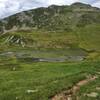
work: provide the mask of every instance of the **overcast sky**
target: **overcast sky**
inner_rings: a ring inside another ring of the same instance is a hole
[[[0,18],[2,18],[6,16],[8,16],[12,14],[14,14],[21,11],[35,8],[42,7],[46,7],[46,6],[54,4],[59,5],[69,5],[75,2],[81,2],[91,4],[93,6],[100,7],[100,0],[0,0]]]

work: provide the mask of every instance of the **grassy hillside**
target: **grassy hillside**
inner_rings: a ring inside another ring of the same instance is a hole
[[[18,48],[21,47],[25,48],[40,49],[60,49],[77,48],[82,48],[86,50],[90,50],[99,51],[100,49],[99,42],[100,44],[100,24],[95,24],[93,25],[89,25],[83,28],[84,27],[80,28],[74,28],[74,31],[68,32],[56,32],[40,31],[26,31],[22,30],[22,31],[11,32],[0,36],[0,45],[2,46],[7,45],[9,46],[7,47],[12,46],[12,48],[17,46]]]
[[[92,7],[89,5],[84,4],[80,3],[76,3],[69,6],[58,6],[54,5],[50,6],[47,8],[40,8],[33,10],[22,12],[4,19],[0,21],[0,27],[1,33],[3,33],[4,34],[0,36],[0,47],[7,48],[26,48],[39,49],[37,50],[44,49],[60,49],[77,48],[81,48],[90,51],[99,51],[100,47],[99,49],[100,35],[99,36],[100,26],[100,18],[99,20],[100,14],[100,9],[98,8]]]
[[[79,3],[75,3],[70,6],[59,6],[53,5],[47,8],[40,8],[33,10],[22,12],[4,19],[0,21],[0,100],[100,100],[100,42],[100,9],[92,7],[89,5]]]
[[[99,33],[100,31],[100,26],[99,24],[96,24],[92,25],[87,25],[86,27],[74,28],[74,31],[68,32],[58,32],[38,31],[22,31],[10,32],[1,36],[0,39],[1,52],[0,59],[0,99],[3,100],[35,100],[52,100],[53,97],[58,94],[63,93],[63,91],[69,90],[70,89],[79,82],[84,80],[90,77],[96,76],[98,78],[86,84],[81,86],[79,90],[74,94],[75,95],[71,94],[70,93],[72,100],[84,100],[99,100],[100,98],[100,67],[99,69],[100,61],[100,45],[99,47],[100,37]],[[68,62],[70,61],[55,63],[57,62],[35,62],[29,57],[47,57],[45,58],[52,57],[61,57],[67,55],[83,55],[85,54],[87,59],[83,61],[74,62],[74,61]],[[16,55],[10,52],[12,51],[21,52],[27,54],[23,56],[27,58],[23,60],[21,59],[17,59]],[[1,55],[4,52],[6,56]],[[54,99],[57,100],[59,99]]]
[[[60,57],[60,58],[68,56],[85,56],[85,58],[93,59],[99,56],[100,56],[100,45],[99,47],[100,39],[100,26],[99,24],[96,24],[92,25],[87,25],[86,27],[82,28],[74,28],[74,31],[68,32],[56,32],[40,31],[33,31],[35,30],[29,31],[25,31],[23,30],[14,32],[10,32],[0,36],[0,49],[1,53],[4,52],[17,52],[17,56],[19,51],[21,53],[21,55],[26,53],[24,52],[27,52],[27,56],[26,57],[46,58],[55,58]]]
[[[77,63],[39,63],[35,63],[21,62],[16,61],[13,59],[7,60],[6,63],[3,63],[4,59],[3,62],[0,58],[0,99],[3,100],[17,100],[15,99],[22,100],[51,100],[52,96],[65,90],[69,89],[74,85],[81,80],[85,79],[89,76],[98,76],[98,79],[84,86],[84,89],[82,86],[81,89],[76,94],[77,97],[78,95],[80,99],[78,100],[84,100],[83,98],[85,98],[85,100],[98,100],[100,99],[100,94],[99,96],[100,90],[96,90],[96,88],[100,88],[100,78],[99,71],[100,73],[100,66],[99,68],[100,62],[98,61],[88,61]],[[92,92],[96,92],[98,94],[96,97],[86,96],[83,94],[89,94]],[[92,88],[88,87],[91,85]]]

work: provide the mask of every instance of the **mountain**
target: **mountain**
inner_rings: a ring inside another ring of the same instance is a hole
[[[80,3],[76,3],[69,6],[59,6],[53,5],[46,8],[40,8],[28,11],[25,11],[9,17],[1,20],[0,23],[0,100],[100,100],[100,9],[92,7],[88,5]],[[39,1],[35,0],[33,1]],[[26,0],[21,0],[24,1]]]
[[[83,27],[89,24],[100,23],[100,10],[99,8],[91,7],[90,5],[79,3],[75,3],[70,6],[60,6],[52,5],[47,8],[40,8],[27,11],[22,12],[9,17],[4,19],[0,20],[0,33],[4,33],[12,31],[23,30],[39,30],[56,31],[71,31],[76,27]]]
[[[65,49],[72,48],[72,50],[78,48],[80,48],[91,51],[99,51],[100,49],[99,42],[100,44],[100,10],[99,8],[91,7],[90,5],[79,3],[75,3],[69,6],[62,6],[52,5],[47,8],[40,8],[22,12],[1,20],[0,21],[0,34],[1,32],[0,39],[0,49],[4,49],[5,50],[9,48],[12,48],[17,46],[17,48],[20,47],[38,49],[61,49]]]

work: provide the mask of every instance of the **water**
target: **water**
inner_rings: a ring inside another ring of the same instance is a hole
[[[70,50],[27,50],[13,51],[9,51],[1,52],[0,54],[0,58],[6,58],[4,59],[8,58],[12,58],[15,57],[17,59],[21,61],[34,62],[58,62],[73,61],[80,61],[84,60],[87,55],[86,51],[85,51],[81,49],[72,49]]]

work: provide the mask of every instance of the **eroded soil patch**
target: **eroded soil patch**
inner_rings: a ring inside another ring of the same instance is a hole
[[[58,94],[57,94],[50,99],[53,100],[73,100],[73,96],[74,97],[77,99],[75,100],[80,100],[76,97],[75,96],[75,94],[79,91],[81,86],[83,86],[92,81],[93,81],[99,77],[95,76],[92,76],[90,77],[89,77],[86,79],[80,81],[70,89],[68,90],[66,90]]]

